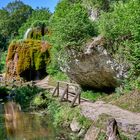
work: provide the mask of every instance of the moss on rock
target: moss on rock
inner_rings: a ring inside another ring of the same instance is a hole
[[[27,72],[27,75],[29,75],[29,71],[35,72],[36,71],[40,71],[44,73],[46,72],[46,66],[50,61],[50,46],[47,42],[39,40],[27,39],[28,40],[20,41],[16,41],[12,42],[9,46],[7,58],[7,74],[10,76],[22,76],[25,78],[27,77],[25,76]],[[12,67],[11,65],[12,62]]]

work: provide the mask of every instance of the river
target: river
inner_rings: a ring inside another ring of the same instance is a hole
[[[0,140],[65,140],[65,138],[59,137],[56,134],[56,130],[53,126],[52,122],[49,117],[48,115],[41,115],[38,113],[36,113],[22,112],[19,104],[16,104],[16,103],[12,101],[7,101],[9,102],[1,103],[0,104]]]

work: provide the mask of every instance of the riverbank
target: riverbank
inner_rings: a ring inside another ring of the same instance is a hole
[[[40,98],[42,98],[42,94],[38,95],[35,97],[33,102],[32,103],[33,106],[39,107],[39,108],[44,106],[44,103],[48,102],[47,107],[45,110],[52,116],[54,125],[56,126],[60,126],[64,128],[71,129],[76,135],[75,134],[75,139],[86,140],[96,139],[100,140],[104,140],[108,137],[106,135],[108,122],[110,119],[115,118],[118,124],[119,131],[121,140],[130,140],[134,138],[138,139],[139,140],[140,136],[139,135],[139,128],[140,120],[137,118],[140,118],[138,114],[124,110],[116,106],[114,106],[110,104],[106,104],[106,103],[102,101],[98,101],[94,103],[82,103],[81,105],[74,108],[70,108],[70,104],[64,102],[60,103],[58,99],[59,98],[52,98],[51,94],[50,93],[45,91],[44,97],[47,97],[44,101]]]
[[[60,103],[58,99],[55,98],[55,99],[51,97],[51,94],[47,91],[39,88],[35,86],[33,87],[29,86],[25,86],[23,87],[17,88],[12,90],[11,93],[12,91],[14,95],[11,99],[7,98],[9,101],[12,100],[21,105],[21,109],[22,111],[27,113],[30,112],[30,114],[36,114],[40,116],[42,116],[42,118],[47,118],[44,116],[48,115],[50,120],[51,118],[51,122],[53,126],[58,133],[57,134],[56,133],[57,137],[56,139],[60,140],[64,139],[71,140],[82,140],[86,131],[89,127],[91,125],[91,121],[90,120],[85,118],[80,112],[80,108],[79,107],[71,108],[69,104],[70,103]]]
[[[92,122],[93,121],[85,117],[81,113],[81,111],[80,106],[79,106],[72,108],[71,108],[69,103],[63,102],[60,103],[58,98],[52,98],[51,94],[47,91],[44,91],[44,94],[43,92],[35,96],[31,103],[31,108],[39,113],[41,109],[42,111],[41,112],[49,114],[51,116],[52,120],[54,126],[59,128],[60,127],[69,131],[69,134],[70,140],[80,140],[84,139],[84,136],[88,129],[91,126]]]
[[[118,102],[118,100],[114,100],[109,96],[115,96],[115,94],[113,95],[109,95],[108,98],[104,96],[104,101],[106,100],[106,102],[101,101],[100,102],[98,98],[97,100],[99,101],[91,102],[85,102],[80,105],[73,108],[71,108],[69,103],[63,102],[59,103],[59,98],[52,97],[50,92],[48,91],[35,86],[34,87],[28,86],[27,86],[15,89],[14,93],[16,94],[15,99],[21,106],[23,111],[29,112],[29,111],[35,114],[39,114],[42,116],[48,114],[54,127],[59,130],[62,130],[62,132],[58,132],[64,135],[65,139],[72,140],[91,140],[91,138],[96,140],[105,140],[107,136],[106,136],[108,121],[113,118],[115,118],[118,124],[119,131],[121,139],[124,140],[130,140],[136,138],[136,140],[140,139],[139,129],[140,123],[139,117],[140,119],[139,113],[135,113],[128,111],[125,110],[128,106],[124,109],[122,109],[116,106],[111,104],[114,101]],[[130,96],[136,97],[133,95],[136,95],[138,100],[139,94],[138,90],[137,93],[135,92]],[[119,96],[119,100],[125,98],[124,96],[129,96],[129,94]],[[135,104],[130,104],[129,107],[130,109]],[[129,99],[127,99],[125,103],[127,104],[129,103]],[[120,106],[122,105],[121,103]]]

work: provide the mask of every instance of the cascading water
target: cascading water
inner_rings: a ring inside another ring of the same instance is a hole
[[[29,34],[32,30],[32,28],[28,28],[24,35],[24,38],[22,39],[26,40],[27,39]]]

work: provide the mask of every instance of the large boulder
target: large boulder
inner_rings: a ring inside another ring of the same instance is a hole
[[[112,57],[107,51],[104,46],[105,46],[105,41],[103,37],[100,36],[95,38],[89,43],[87,45],[85,48],[84,52],[78,55],[73,55],[67,65],[66,71],[70,78],[82,86],[85,87],[91,88],[104,90],[113,89],[119,85],[121,80],[125,77],[127,77],[127,71],[128,67],[124,64],[121,64],[119,63],[114,59]],[[73,52],[69,52],[69,53],[74,54]]]

